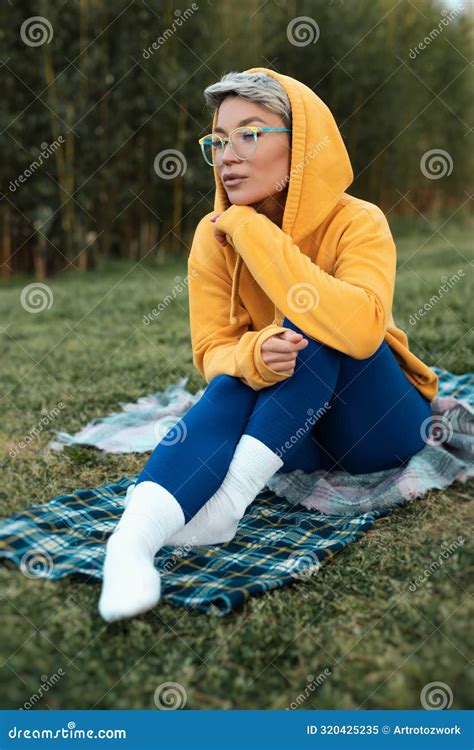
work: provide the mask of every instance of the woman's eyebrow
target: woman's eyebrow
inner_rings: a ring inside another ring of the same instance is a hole
[[[239,127],[248,124],[257,120],[263,122],[261,123],[267,124],[265,120],[258,116],[253,116],[255,117],[249,117],[244,119],[238,123],[237,127]],[[213,132],[219,132],[224,134],[227,132],[226,131],[219,127],[215,127]]]

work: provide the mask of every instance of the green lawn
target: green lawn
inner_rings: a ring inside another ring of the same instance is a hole
[[[20,571],[0,565],[2,639],[1,708],[19,708],[37,692],[44,674],[65,673],[35,706],[42,708],[69,709],[154,709],[154,689],[163,682],[178,682],[186,689],[188,709],[284,709],[306,690],[309,675],[330,674],[300,708],[420,708],[420,691],[427,682],[442,681],[454,692],[453,708],[469,707],[468,677],[472,610],[469,594],[469,555],[467,541],[413,593],[407,585],[460,536],[466,536],[466,524],[472,514],[473,484],[456,483],[446,492],[435,491],[381,521],[361,541],[345,549],[317,575],[251,601],[238,613],[218,619],[161,603],[148,615],[106,626],[96,610],[100,585],[64,579],[59,582],[27,579]],[[73,271],[48,282],[54,296],[52,308],[36,315],[22,310],[20,292],[33,278],[18,278],[1,286],[2,354],[2,482],[0,506],[2,516],[80,487],[94,487],[140,471],[146,457],[106,455],[91,449],[68,449],[62,452],[43,451],[56,429],[74,433],[89,420],[189,375],[188,387],[194,391],[205,384],[192,363],[185,290],[147,327],[141,319],[172,291],[176,276],[186,277],[185,259],[172,264],[115,262],[98,272],[82,275]],[[407,332],[412,350],[428,363],[459,373],[473,370],[471,248],[472,226],[448,221],[437,235],[423,220],[392,223],[399,250],[394,312],[396,322]],[[12,460],[8,454],[40,420],[42,408],[51,411],[61,400],[65,405],[58,417]],[[466,274],[413,327],[407,321],[459,268]]]

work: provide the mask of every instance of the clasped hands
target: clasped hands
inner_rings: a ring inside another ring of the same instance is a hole
[[[290,329],[288,329],[281,333],[268,338],[261,344],[261,353],[264,363],[271,369],[279,373],[285,373],[291,375],[294,373],[298,351],[305,348],[309,342],[303,335]],[[230,243],[227,235],[214,228],[214,234],[218,242],[223,246]],[[210,221],[215,222],[223,212],[211,217]]]

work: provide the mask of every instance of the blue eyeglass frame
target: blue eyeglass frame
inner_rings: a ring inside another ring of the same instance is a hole
[[[257,132],[292,132],[292,129],[284,128],[278,128],[255,126],[239,126],[230,132],[229,136],[225,137],[217,134],[216,135],[209,134],[198,139],[205,162],[211,166],[215,164],[210,164],[207,160],[204,154],[204,147],[206,140],[210,135],[214,138],[219,138],[224,143],[223,150],[225,149],[225,144],[229,143],[233,153],[238,159],[245,160],[249,159],[243,159],[234,152],[231,137],[236,130],[245,129],[251,130],[255,136]],[[254,141],[256,142],[256,137],[254,137]]]

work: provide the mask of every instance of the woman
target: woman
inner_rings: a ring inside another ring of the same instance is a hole
[[[191,337],[194,363],[208,384],[200,399],[173,428],[180,440],[163,438],[152,453],[131,492],[128,504],[107,546],[99,611],[106,621],[133,616],[152,608],[160,599],[160,577],[152,561],[163,544],[210,544],[231,540],[246,509],[276,471],[343,469],[355,475],[399,466],[424,447],[422,424],[431,416],[431,403],[437,393],[438,375],[409,351],[406,334],[394,324],[392,313],[397,253],[386,218],[378,206],[344,192],[354,179],[349,157],[333,116],[322,100],[303,83],[265,68],[253,68],[241,73],[230,73],[204,91],[213,115],[213,132],[199,140],[206,163],[213,168],[216,187],[214,210],[202,218],[196,229],[188,262]]]

